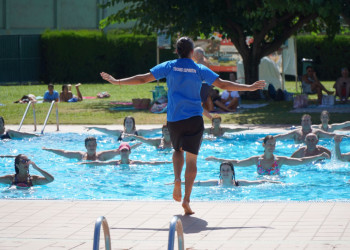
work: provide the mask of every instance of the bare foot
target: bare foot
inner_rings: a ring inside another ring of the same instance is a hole
[[[182,198],[181,185],[181,180],[178,179],[174,181],[173,199],[176,201],[180,202]]]
[[[184,209],[186,215],[191,215],[195,213],[191,210],[191,209],[189,205],[189,202],[184,200],[182,204],[182,206]]]
[[[83,84],[79,83],[75,85],[76,88],[82,85]]]

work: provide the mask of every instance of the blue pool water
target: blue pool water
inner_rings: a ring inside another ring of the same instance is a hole
[[[171,164],[155,166],[148,165],[128,166],[95,166],[77,165],[78,160],[68,159],[40,149],[44,146],[50,148],[56,148],[85,151],[84,142],[85,137],[92,134],[81,134],[73,133],[63,134],[51,133],[42,137],[20,140],[0,141],[0,154],[8,154],[15,155],[23,152],[40,167],[52,174],[55,178],[54,182],[47,185],[33,187],[27,190],[19,190],[0,183],[0,199],[12,198],[27,199],[72,199],[95,200],[115,199],[122,200],[172,200],[172,185],[164,185],[173,181],[173,172]],[[317,163],[298,166],[282,166],[280,176],[261,176],[257,175],[255,166],[242,168],[236,167],[236,179],[256,180],[266,178],[283,182],[283,184],[267,184],[252,186],[232,188],[216,187],[194,187],[191,196],[192,200],[222,200],[249,201],[253,200],[264,201],[282,201],[286,200],[305,201],[350,200],[350,164],[341,162],[333,158]],[[263,153],[263,148],[259,139],[267,134],[229,134],[224,138],[211,138],[203,141],[202,147],[198,159],[198,172],[196,180],[219,179],[219,163],[210,162],[203,160],[208,156],[212,155],[222,158],[231,158],[240,159]],[[144,144],[131,152],[130,159],[145,160],[172,160],[172,150],[157,150],[153,147]],[[105,135],[96,134],[98,145],[97,151],[117,148],[119,144],[116,137]],[[290,156],[299,146],[289,141],[277,142],[275,155]],[[0,158],[0,175],[14,174],[14,158]],[[341,146],[342,152],[350,152],[350,138],[344,138]],[[334,151],[334,140],[320,140],[320,144]],[[34,170],[30,168],[30,174],[39,174]],[[159,132],[151,136],[160,136]],[[119,159],[118,155],[115,159]]]

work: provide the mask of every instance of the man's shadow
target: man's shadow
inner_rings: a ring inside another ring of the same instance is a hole
[[[183,232],[186,234],[191,234],[198,233],[204,231],[220,230],[245,229],[263,228],[268,229],[272,229],[274,228],[263,226],[252,226],[246,227],[242,226],[236,227],[208,227],[208,222],[202,219],[193,216],[185,215],[173,215],[178,217],[181,221],[183,228]],[[133,230],[138,231],[136,230],[145,231],[169,231],[169,228],[147,228],[135,227],[131,228],[119,227],[113,227],[109,229],[118,229]]]

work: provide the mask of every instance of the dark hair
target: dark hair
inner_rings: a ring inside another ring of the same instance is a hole
[[[322,116],[324,114],[328,115],[328,118],[330,118],[330,113],[326,110],[324,110],[322,111],[320,116]]]
[[[313,67],[309,65],[309,66],[306,67],[306,70],[310,69],[309,68],[313,69]]]
[[[50,87],[54,88],[54,86],[51,82],[49,85],[48,83],[48,89]]]
[[[135,118],[131,116],[128,116],[124,118],[124,122],[123,123],[125,129],[125,124],[127,119],[131,119],[133,122],[133,130],[136,130]]]
[[[212,123],[213,125],[213,121],[216,120],[220,120],[221,123],[222,119],[221,116],[215,115],[212,119]]]
[[[191,38],[187,37],[182,37],[178,39],[176,45],[176,49],[177,53],[180,58],[189,58],[189,56],[191,52],[194,48],[194,44]]]
[[[301,119],[303,119],[308,116],[308,118],[309,116],[311,120],[311,115],[309,114],[304,114]]]
[[[67,84],[63,84],[65,85],[62,85],[62,91],[64,91],[64,89],[68,89],[68,85]]]
[[[15,159],[14,165],[15,167],[16,174],[20,173],[19,172],[19,170],[17,166],[20,162],[20,160],[24,155],[25,154],[20,154],[16,156]]]
[[[0,120],[1,120],[4,126],[5,126],[5,122],[3,117],[1,116],[0,115]]]
[[[265,145],[267,141],[275,138],[271,135],[267,135],[267,137],[266,135],[263,141],[263,142]]]
[[[95,141],[96,143],[96,138],[94,137],[87,137],[85,140],[85,146],[87,146],[87,143],[90,141]]]
[[[222,179],[221,172],[222,166],[224,165],[228,165],[230,166],[233,173],[232,180],[233,178],[235,186],[238,186],[238,184],[235,179],[235,172],[234,167],[232,162],[225,161],[221,163],[220,166],[220,174],[219,178]]]

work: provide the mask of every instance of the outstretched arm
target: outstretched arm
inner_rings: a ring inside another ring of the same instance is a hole
[[[13,155],[0,155],[0,158],[14,158],[17,156]]]
[[[154,128],[152,129],[137,129],[137,134],[140,136],[145,136],[145,135],[154,133],[161,130],[160,128]]]
[[[25,138],[36,137],[40,136],[40,135],[32,133],[22,132],[12,130],[8,130],[7,132],[11,138]]]
[[[242,84],[226,80],[222,80],[221,78],[217,78],[213,83],[214,86],[230,91],[254,91],[259,89],[263,89],[265,86],[266,85],[264,80],[257,81],[250,85]]]
[[[0,183],[5,184],[11,184],[13,180],[14,176],[12,175],[7,175],[3,176],[0,176]]]
[[[245,167],[250,166],[258,164],[257,163],[258,156],[254,156],[246,159],[241,160],[229,159],[215,158],[217,157],[209,156],[211,157],[207,157],[205,160],[209,161],[220,162],[225,162],[223,161],[231,162],[236,166],[241,167]]]
[[[116,79],[112,76],[104,72],[100,73],[100,74],[103,79],[113,84],[114,85],[131,85],[142,84],[154,81],[156,80],[154,76],[150,73],[142,74],[133,76],[128,78],[120,79]]]
[[[350,127],[350,121],[346,121],[348,122],[338,123],[332,124],[332,129],[334,130],[338,130],[343,128]]]
[[[280,159],[280,163],[278,164],[282,165],[284,164],[286,165],[293,166],[305,164],[310,163],[313,161],[321,159],[328,159],[331,157],[326,153],[325,152],[319,155],[306,157],[298,158],[283,157],[279,157]]]
[[[267,183],[283,184],[282,183],[282,182],[275,181],[265,180],[247,181],[249,180],[238,180],[239,186],[243,186],[256,185]]]
[[[173,162],[169,161],[140,161],[135,160],[131,161],[131,164],[136,164],[140,165],[143,164],[152,165],[156,165],[169,164]]]
[[[334,137],[335,145],[335,150],[336,158],[341,161],[345,162],[349,162],[350,160],[350,153],[342,154],[340,148],[340,144],[344,136],[342,135],[337,135]]]
[[[134,138],[144,143],[148,144],[152,146],[158,147],[160,145],[161,141],[161,139],[155,138],[143,138],[145,137],[130,134],[126,134],[125,133],[124,138]]]
[[[108,150],[99,152],[98,155],[98,160],[100,161],[104,161],[109,160],[116,156],[120,154],[120,150],[118,149],[114,149],[112,150]],[[129,148],[133,149],[136,148],[142,144],[143,143],[137,143],[133,145]]]
[[[86,127],[86,128],[88,131],[92,129],[96,130],[100,132],[115,136],[119,137],[122,131],[120,130],[113,130],[105,128],[95,127]]]
[[[295,133],[295,131],[293,131],[283,134],[276,135],[273,137],[277,140],[292,139],[294,139]]]
[[[78,151],[68,151],[60,149],[54,149],[43,147],[42,149],[46,151],[52,152],[58,155],[63,156],[69,158],[75,158],[81,160],[83,158],[84,154],[84,152]]]
[[[120,161],[116,160],[114,161],[96,161],[80,162],[77,164],[82,165],[99,165],[97,166],[106,165],[115,165],[119,164]]]
[[[332,138],[336,135],[335,133],[331,133],[320,130],[318,130],[315,132],[319,138]]]
[[[34,169],[41,173],[44,177],[40,176],[33,176],[33,184],[36,185],[43,185],[52,182],[54,179],[54,177],[50,174],[37,166],[34,162],[30,161],[29,164],[31,164]]]

